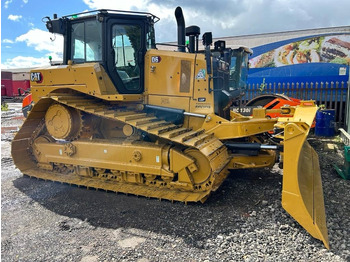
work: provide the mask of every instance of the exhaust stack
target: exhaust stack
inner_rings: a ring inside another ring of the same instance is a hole
[[[185,52],[185,22],[182,10],[182,8],[178,6],[175,11],[175,15],[177,22],[177,28],[178,38],[177,36],[178,42],[178,51],[181,52]]]

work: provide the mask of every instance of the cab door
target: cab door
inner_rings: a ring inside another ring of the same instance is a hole
[[[145,26],[141,21],[110,19],[107,23],[107,70],[119,93],[126,94],[133,94],[142,93],[144,89],[144,56],[146,51],[145,36]]]

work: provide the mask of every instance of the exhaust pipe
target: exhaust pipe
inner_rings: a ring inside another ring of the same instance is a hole
[[[178,51],[181,52],[185,52],[185,22],[183,14],[181,7],[178,6],[175,11],[175,15],[177,22],[177,28],[178,38],[177,36],[178,42]]]

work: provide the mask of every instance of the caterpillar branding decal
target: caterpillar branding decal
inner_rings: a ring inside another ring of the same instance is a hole
[[[30,74],[30,78],[31,82],[41,83],[43,80],[42,74],[39,72],[31,72]]]

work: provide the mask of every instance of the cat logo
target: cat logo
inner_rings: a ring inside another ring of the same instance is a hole
[[[42,74],[39,72],[31,72],[30,77],[31,82],[41,83],[43,80]]]

